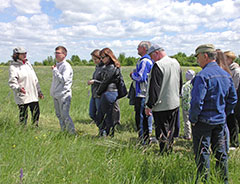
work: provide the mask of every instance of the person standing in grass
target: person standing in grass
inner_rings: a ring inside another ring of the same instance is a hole
[[[21,47],[18,47],[13,50],[13,57],[12,55],[13,60],[10,64],[9,71],[9,80],[8,82],[10,87],[14,92],[15,101],[19,108],[19,120],[20,124],[26,125],[27,124],[28,114],[28,107],[29,105],[31,111],[32,117],[32,124],[38,127],[39,123],[40,110],[38,100],[38,98],[43,99],[44,97],[41,91],[37,76],[32,66],[28,60],[26,58],[27,52],[25,48]]]
[[[101,63],[100,51],[99,49],[95,49],[91,54],[93,60],[96,66],[95,70],[93,74],[92,79],[87,82],[88,85],[91,85],[91,93],[92,95],[90,100],[89,109],[89,115],[94,122],[96,122],[96,117],[100,102],[100,96],[98,96],[96,92],[100,84],[101,83],[100,78],[101,69],[103,65],[102,61]]]
[[[148,80],[148,76],[152,68],[153,64],[153,62],[150,57],[147,53],[150,47],[151,47],[151,43],[148,41],[143,41],[141,42],[140,42],[137,49],[138,53],[141,57],[138,61],[136,65],[136,69],[132,72],[130,74],[131,79],[135,82],[135,102],[134,106],[135,112],[135,120],[137,129],[139,136],[140,139],[143,139],[143,144],[148,143],[149,141],[149,132],[152,133],[152,116],[147,116],[145,113],[145,101],[147,88]]]
[[[91,54],[93,60],[96,66],[96,67],[91,80],[88,81],[88,85],[91,85],[91,89],[92,95],[89,106],[89,114],[90,116],[94,121],[96,123],[97,118],[96,118],[100,103],[100,96],[97,95],[97,90],[101,82],[101,71],[104,64],[101,62],[100,51],[99,49],[95,49]],[[112,115],[114,127],[120,124],[120,111],[119,102],[118,100],[114,103]],[[111,134],[114,134],[114,128],[112,128],[112,130]]]
[[[169,57],[167,55],[163,48],[156,44],[153,44],[150,48],[148,52],[150,56],[155,62],[150,73],[147,91],[145,105],[146,103],[145,112],[147,116],[153,114],[155,125],[155,129],[156,137],[159,142],[160,150],[161,153],[168,152],[172,150],[174,139],[174,132],[178,117],[180,102],[181,71],[180,66],[177,60]]]
[[[100,76],[100,80],[101,82],[97,90],[97,95],[101,96],[100,99],[100,104],[99,109],[97,113],[97,119],[96,123],[99,129],[99,135],[101,136],[105,136],[109,135],[114,136],[114,122],[112,112],[113,114],[113,108],[118,96],[118,90],[117,85],[120,81],[120,64],[118,60],[116,58],[111,49],[107,48],[103,48],[100,52],[101,59],[104,65],[102,68]]]
[[[183,138],[187,140],[191,140],[191,132],[192,134],[191,128],[191,124],[189,120],[189,111],[190,107],[191,95],[192,86],[191,82],[195,75],[195,72],[192,70],[187,70],[185,75],[186,81],[182,88],[182,110],[184,125],[184,134]]]
[[[55,50],[55,57],[57,62],[56,65],[52,66],[52,73],[53,75],[51,89],[50,91],[54,101],[54,104],[56,115],[59,120],[60,125],[62,131],[67,131],[72,134],[75,134],[75,129],[74,124],[69,114],[70,107],[72,95],[72,91],[71,89],[73,77],[73,71],[71,66],[66,60],[67,53],[67,49],[66,48],[62,46],[58,46]]]
[[[230,148],[228,149],[232,150],[237,149],[235,148],[239,147],[239,135],[238,137],[239,132],[240,114],[239,110],[239,105],[240,95],[239,97],[240,91],[239,85],[240,81],[240,69],[239,65],[235,62],[234,61],[236,58],[236,56],[234,52],[230,51],[225,51],[224,54],[225,54],[227,58],[226,60],[229,67],[231,71],[233,82],[238,95],[238,102],[234,111],[227,116],[227,124],[229,129],[230,137]]]
[[[205,44],[197,47],[195,51],[197,59],[197,61],[202,69],[195,77],[192,81],[193,87],[191,94],[192,97],[191,102],[189,117],[192,127],[193,143],[194,147],[195,161],[197,165],[197,171],[196,184],[200,179],[207,183],[210,166],[210,144],[216,159],[216,168],[220,170],[220,175],[224,183],[228,183],[228,160],[225,143],[224,132],[226,120],[226,116],[231,113],[237,101],[237,94],[230,74],[223,70],[216,62],[216,53],[214,45],[210,44]]]

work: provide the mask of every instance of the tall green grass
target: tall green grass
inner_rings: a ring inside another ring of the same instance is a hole
[[[144,147],[138,144],[137,135],[135,131],[134,112],[133,106],[129,106],[126,98],[120,100],[121,116],[121,126],[118,127],[114,138],[101,138],[97,137],[98,131],[96,127],[91,121],[88,115],[88,106],[90,98],[90,86],[87,85],[87,80],[91,78],[94,67],[74,67],[73,96],[70,113],[79,135],[74,136],[60,132],[59,124],[54,112],[53,101],[49,94],[51,82],[51,69],[48,67],[35,67],[45,99],[40,101],[40,128],[31,127],[29,112],[29,119],[27,127],[22,127],[18,125],[18,109],[14,101],[12,92],[9,88],[7,83],[8,79],[8,67],[0,67],[0,83],[1,87],[0,96],[0,183],[7,184],[25,183],[28,184],[50,184],[54,183],[79,184],[86,183],[97,184],[120,183],[133,184],[156,184],[183,184],[194,183],[196,172],[196,168],[193,155],[191,142],[180,139],[176,140],[174,147],[173,153],[166,155],[160,155],[158,145],[154,144]],[[229,166],[230,183],[240,183],[240,149],[230,153]],[[215,160],[212,157],[211,166],[211,170],[210,183],[221,183],[214,169]],[[123,67],[122,72],[128,88],[131,82],[129,74],[134,67]],[[20,173],[22,169],[23,176],[20,180]],[[188,68],[183,68],[184,71]]]

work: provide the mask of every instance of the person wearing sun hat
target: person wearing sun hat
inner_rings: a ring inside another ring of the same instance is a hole
[[[234,61],[236,58],[236,56],[234,52],[230,51],[225,51],[224,54],[225,54],[227,63],[231,72],[234,85],[238,95],[238,102],[233,112],[227,116],[227,124],[229,129],[230,137],[230,150],[234,150],[235,148],[239,147],[239,138],[238,133],[239,135],[240,117],[240,107],[239,109],[240,103],[240,91],[239,87],[240,79],[240,69],[239,65],[235,62]]]
[[[40,110],[38,101],[38,97],[39,98],[43,99],[44,97],[41,91],[37,76],[31,64],[27,59],[26,54],[27,56],[27,52],[25,48],[21,47],[17,47],[13,49],[13,54],[12,56],[13,60],[10,65],[9,70],[9,79],[8,83],[10,87],[14,92],[15,101],[19,108],[19,123],[23,125],[27,125],[28,113],[28,108],[29,106],[32,113],[32,123],[37,127],[39,122]]]
[[[197,57],[197,61],[202,69],[195,77],[192,81],[193,87],[191,93],[192,98],[190,104],[189,119],[192,125],[192,132],[194,149],[195,159],[197,166],[197,172],[196,183],[200,179],[207,183],[210,166],[210,145],[211,147],[216,159],[216,167],[219,169],[221,178],[226,183],[228,183],[228,157],[226,151],[224,133],[226,121],[226,116],[230,114],[237,102],[237,94],[230,74],[225,71],[217,64],[216,59],[217,54],[213,44],[205,44],[197,47],[195,51],[195,56]]]

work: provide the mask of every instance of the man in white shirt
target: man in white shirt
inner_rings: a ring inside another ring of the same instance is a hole
[[[65,58],[67,55],[67,50],[66,48],[62,46],[58,46],[55,50],[55,57],[57,62],[56,65],[52,66],[53,77],[51,89],[51,96],[52,96],[54,100],[54,105],[57,118],[58,117],[62,131],[67,131],[72,134],[75,134],[75,128],[72,120],[69,114],[70,107],[72,95],[72,91],[71,89],[73,77],[73,71],[71,65],[67,62]]]

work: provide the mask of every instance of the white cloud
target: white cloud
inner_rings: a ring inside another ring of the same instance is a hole
[[[12,0],[12,2],[15,7],[19,13],[31,14],[40,13],[41,13],[41,11],[40,0]]]
[[[12,4],[17,10],[14,15],[17,18],[8,22],[0,22],[0,46],[1,52],[7,53],[12,50],[14,46],[21,45],[25,46],[29,51],[30,59],[41,61],[53,53],[54,48],[58,45],[65,45],[69,51],[69,57],[72,54],[77,54],[82,58],[90,59],[90,51],[96,48],[110,47],[117,56],[120,53],[125,52],[127,56],[137,56],[137,52],[136,48],[141,40],[149,40],[161,44],[170,55],[180,52],[191,54],[199,44],[208,43],[216,44],[216,48],[229,49],[239,52],[240,34],[240,16],[239,12],[240,6],[240,0],[224,0],[211,4],[204,5],[199,3],[193,3],[189,0],[182,2],[171,0],[118,0],[114,1],[108,0],[54,0],[58,13],[56,17],[53,13],[45,14],[41,13],[40,0],[11,0],[0,0],[0,13]]]
[[[2,11],[6,8],[10,7],[10,0],[0,0],[0,11]]]

